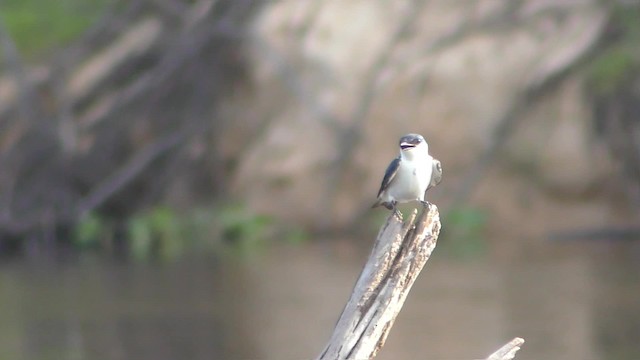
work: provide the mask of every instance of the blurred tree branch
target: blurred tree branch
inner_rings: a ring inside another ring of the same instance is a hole
[[[409,33],[409,31],[421,13],[427,2],[426,0],[414,0],[405,5],[404,12],[395,29],[389,37],[370,67],[361,83],[360,88],[362,92],[358,99],[353,112],[346,124],[349,124],[337,136],[337,144],[336,158],[333,162],[333,166],[327,183],[326,196],[322,199],[326,199],[325,208],[327,212],[337,194],[336,190],[342,179],[346,169],[352,159],[354,151],[360,141],[359,136],[368,117],[369,110],[381,88],[378,83],[386,68],[391,65],[393,51]]]
[[[263,2],[256,0],[201,0],[187,3],[167,0],[136,0],[112,4],[98,21],[73,43],[37,67],[25,65],[20,59],[13,41],[0,22],[0,34],[9,74],[2,79],[6,96],[0,98],[0,146],[2,150],[0,170],[0,238],[5,235],[27,237],[42,228],[53,229],[70,226],[89,212],[98,209],[112,209],[120,217],[155,200],[150,194],[160,188],[154,183],[162,183],[165,190],[169,179],[176,179],[178,175],[193,179],[195,173],[211,171],[201,167],[181,167],[182,173],[163,171],[186,162],[201,161],[204,155],[217,170],[225,170],[216,164],[215,140],[221,133],[213,132],[218,101],[228,93],[228,89],[244,81],[244,62],[237,55],[250,17]],[[200,158],[188,157],[180,149],[207,133],[213,135],[208,144],[212,153],[199,153]]]
[[[493,162],[497,155],[526,113],[543,97],[548,94],[584,64],[600,46],[598,41],[606,24],[606,18],[604,17],[599,21],[593,23],[591,29],[582,33],[581,38],[577,39],[572,47],[545,62],[541,62],[537,72],[530,77],[521,92],[516,94],[510,105],[501,116],[493,130],[491,138],[487,147],[476,159],[459,187],[453,202],[457,206],[466,202]]]
[[[110,176],[100,183],[87,195],[79,201],[76,209],[72,215],[72,219],[82,217],[99,207],[115,193],[120,190],[143,172],[153,161],[184,142],[189,137],[185,131],[168,135],[164,138],[156,140],[153,144],[148,145],[136,154],[119,169],[113,172]]]
[[[15,80],[17,91],[17,99],[16,104],[20,114],[23,119],[33,122],[35,118],[34,106],[38,103],[34,97],[33,90],[27,76],[27,71],[19,53],[18,49],[11,35],[8,31],[4,24],[2,17],[0,17],[0,40],[2,44],[2,49],[7,67]]]

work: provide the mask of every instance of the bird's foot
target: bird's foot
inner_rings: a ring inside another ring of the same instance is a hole
[[[394,215],[398,218],[402,220],[402,214],[397,208],[397,201],[393,201],[391,204],[393,211]]]
[[[423,200],[419,200],[419,201],[423,206],[423,207],[427,208],[430,207],[430,203],[427,201]]]

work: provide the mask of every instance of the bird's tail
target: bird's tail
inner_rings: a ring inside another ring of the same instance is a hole
[[[382,203],[381,199],[377,199],[375,203],[371,206],[371,208],[375,208],[380,206],[383,205],[383,201]]]
[[[371,208],[375,208],[379,206],[383,206],[388,209],[390,210],[394,208],[394,206],[392,203],[385,201],[381,200],[383,199],[378,198],[376,202],[371,206]]]

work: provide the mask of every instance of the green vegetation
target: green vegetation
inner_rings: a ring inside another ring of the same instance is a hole
[[[74,244],[79,248],[83,248],[83,249],[96,247],[101,243],[107,240],[106,236],[110,236],[112,232],[107,221],[95,213],[91,213],[86,216],[77,224],[73,230],[71,238]]]
[[[588,80],[592,90],[599,95],[611,95],[626,82],[634,78],[629,76],[638,66],[638,58],[634,55],[633,50],[624,46],[616,46],[595,58],[591,65]]]
[[[628,5],[618,4],[612,10],[610,37],[605,44],[605,48],[592,59],[587,70],[587,78],[591,89],[596,95],[605,96],[614,95],[617,89],[627,86],[635,77],[640,69],[640,49],[637,45],[640,41],[640,13],[635,8],[630,10]]]
[[[187,238],[183,236],[184,230],[182,225],[183,221],[174,210],[161,206],[136,215],[129,219],[127,229],[127,235],[129,243],[130,253],[136,260],[145,260],[153,257],[167,260],[175,258],[184,252],[185,246],[187,242]]]
[[[304,243],[309,241],[310,237],[309,233],[303,229],[299,227],[288,228],[284,233],[283,240],[290,244],[296,245]]]
[[[45,0],[2,0],[0,4],[0,16],[7,30],[14,40],[20,52],[27,58],[34,58],[66,43],[80,35],[92,23],[97,20],[108,3],[112,3],[116,0],[61,0],[57,1]]]
[[[461,207],[450,210],[442,216],[442,230],[441,237],[439,241],[439,248],[444,252],[454,257],[467,258],[475,257],[484,255],[487,250],[486,240],[484,236],[487,224],[488,217],[485,211],[468,207]]]
[[[242,205],[230,205],[219,210],[218,224],[222,240],[231,247],[228,247],[238,254],[245,255],[264,249],[270,234],[273,235],[273,230],[274,220],[265,215],[255,214]]]
[[[485,236],[485,232],[487,227],[488,215],[486,211],[470,207],[462,206],[464,207],[455,208],[445,213],[441,213],[441,219],[442,227],[438,242],[438,253],[442,253],[454,258],[473,258],[483,256],[488,250]],[[373,211],[367,218],[367,228],[377,232],[390,214],[389,211],[381,210],[379,211]],[[405,220],[415,208],[415,205],[409,204],[400,204],[398,208],[402,212]]]
[[[129,256],[138,261],[156,260],[171,261],[190,251],[204,251],[220,253],[243,257],[258,253],[268,247],[269,243],[279,240],[291,244],[299,244],[308,240],[308,233],[301,228],[284,226],[268,216],[256,213],[243,205],[235,204],[229,204],[213,208],[199,208],[184,212],[179,212],[169,207],[160,206],[135,214],[118,227],[114,222],[94,213],[87,216],[74,227],[72,234],[72,242],[79,250],[98,249],[110,249],[115,235],[115,229],[124,227],[124,241],[127,245]]]

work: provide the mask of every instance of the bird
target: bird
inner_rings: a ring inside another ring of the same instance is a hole
[[[442,167],[441,162],[430,155],[428,144],[422,135],[410,133],[401,137],[399,141],[400,154],[389,165],[384,175],[377,197],[377,201],[371,207],[383,206],[400,216],[399,212],[396,207],[398,203],[404,203],[412,201],[418,201],[425,207],[429,205],[425,198],[427,190],[439,184],[442,179]]]

